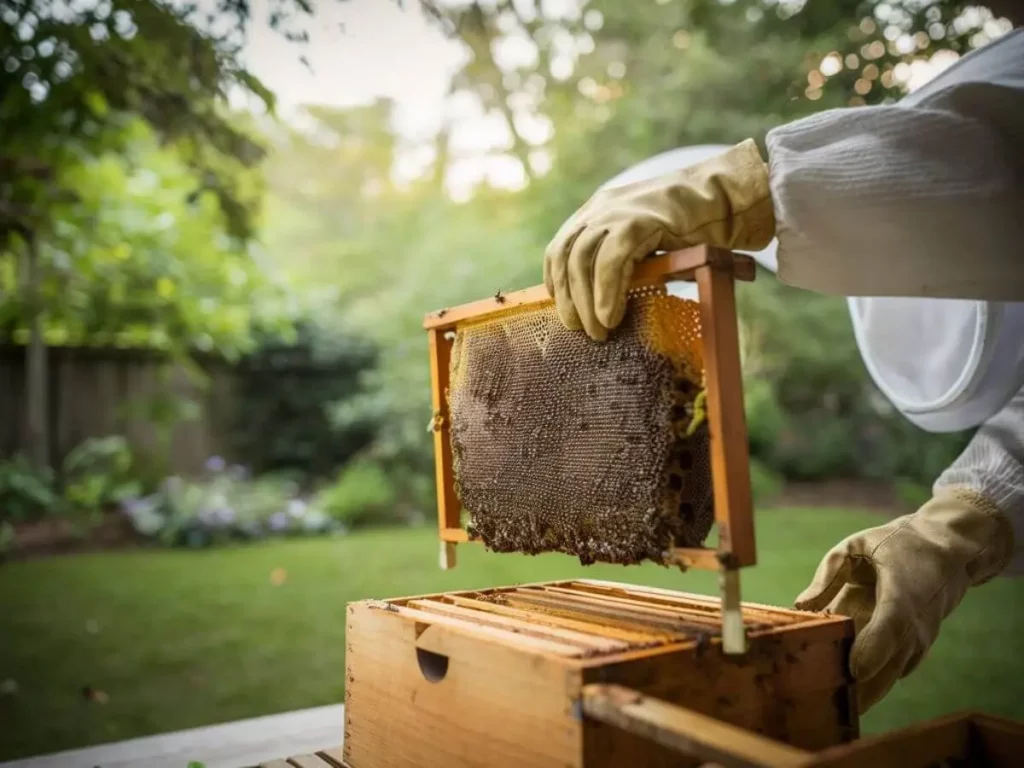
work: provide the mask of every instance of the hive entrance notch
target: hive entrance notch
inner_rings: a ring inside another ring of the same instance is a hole
[[[734,281],[753,279],[755,267],[751,258],[704,246],[656,256],[635,269],[626,318],[605,343],[597,343],[561,325],[544,285],[430,313],[424,323],[429,338],[441,568],[455,567],[455,545],[475,540],[498,552],[566,552],[585,562],[655,563],[720,571],[723,616],[722,641],[726,652],[743,652],[745,640],[739,608],[739,569],[756,563]],[[667,281],[696,280],[699,303],[666,295]],[[717,526],[717,547],[703,546],[713,521]]]

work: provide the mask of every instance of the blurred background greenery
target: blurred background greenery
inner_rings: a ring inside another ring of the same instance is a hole
[[[602,182],[636,162],[676,146],[738,141],[818,110],[888,103],[1010,28],[983,7],[943,0],[657,0],[321,1],[13,0],[0,12],[0,558],[0,718],[19,725],[0,736],[0,758],[339,700],[344,600],[420,590],[436,554],[428,531],[394,531],[432,521],[434,496],[426,341],[419,322],[427,311],[540,282],[542,250],[557,228]],[[761,507],[868,508],[887,515],[914,508],[969,436],[921,434],[893,411],[870,383],[855,347],[844,301],[786,288],[765,274],[739,293],[755,492]],[[762,600],[787,603],[829,545],[868,520],[861,512],[769,512],[759,524],[807,531],[801,550],[768,535]],[[952,674],[937,660],[871,721],[877,729],[905,722],[908,705],[923,715],[958,707],[957,695],[999,711],[1013,710],[1017,696],[928,687]],[[480,556],[436,583],[447,588],[575,571],[571,561]],[[348,564],[314,569],[302,598],[259,603],[269,569],[300,568],[305,556]],[[121,685],[107,667],[123,656],[132,681],[108,709],[81,715],[80,685]],[[957,624],[967,646],[984,645],[988,676],[1017,661],[1011,647],[992,646],[993,625]],[[299,616],[321,628],[307,637],[323,645],[245,644],[254,622],[302,631]],[[151,612],[151,632],[116,630],[132,647],[82,631],[102,613],[105,626]],[[194,665],[201,683],[163,695],[163,671]],[[179,605],[192,582],[225,584],[220,598],[198,591]],[[637,578],[714,589],[643,569]],[[935,652],[951,664],[963,650],[950,641]],[[1000,597],[1021,600],[1019,587],[998,586]],[[209,549],[192,555],[144,548]]]

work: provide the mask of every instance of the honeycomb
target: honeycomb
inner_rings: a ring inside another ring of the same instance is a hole
[[[648,560],[666,564],[671,547],[700,547],[713,524],[708,430],[700,416],[703,384],[698,303],[668,295],[662,287],[632,291],[624,320],[605,342],[594,342],[582,332],[565,329],[552,302],[516,309],[460,325],[453,342],[448,398],[456,494],[469,517],[467,529],[493,551],[536,553],[557,551],[577,556],[583,564],[602,562],[630,564]]]

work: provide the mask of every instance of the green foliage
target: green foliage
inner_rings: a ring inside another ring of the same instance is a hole
[[[320,491],[315,500],[316,506],[348,527],[353,528],[368,524],[394,523],[403,520],[396,507],[396,494],[392,482],[380,464],[367,460],[356,460],[342,470],[335,481]]]
[[[895,484],[895,490],[901,505],[910,510],[919,508],[931,499],[932,495],[931,487],[924,484],[903,479],[899,479]]]
[[[951,464],[964,449],[972,436],[973,431],[945,434],[932,434],[922,432],[905,419],[896,415],[888,402],[874,395],[878,408],[864,419],[858,436],[863,447],[861,458],[864,476],[875,478],[899,478],[930,487],[939,474]]]
[[[8,520],[0,519],[0,562],[6,554],[12,549],[15,538],[15,530],[13,524]]]
[[[321,327],[307,322],[300,325],[293,340],[266,337],[257,349],[241,362],[239,382],[235,392],[235,413],[232,436],[235,457],[259,473],[275,471],[299,472],[311,478],[326,477],[373,440],[379,427],[373,413],[363,412],[347,423],[332,420],[330,410],[336,404],[358,396],[363,392],[363,377],[377,363],[377,352],[372,344],[346,331]]]
[[[62,465],[62,478],[64,499],[73,509],[96,516],[107,508],[139,495],[142,486],[134,479],[132,451],[126,439],[118,434],[101,438],[88,439],[71,451]]]
[[[60,495],[56,487],[55,473],[48,468],[38,469],[23,455],[17,455],[12,460],[0,463],[0,521],[9,522],[25,522],[43,517],[59,506]]]
[[[234,356],[250,346],[252,327],[287,328],[290,298],[280,283],[255,265],[246,248],[226,234],[226,221],[214,197],[207,193],[195,194],[192,173],[172,147],[160,147],[156,137],[142,122],[134,122],[124,129],[122,153],[106,152],[66,170],[64,180],[77,199],[52,207],[56,220],[41,249],[41,306],[28,307],[16,290],[21,274],[16,251],[0,251],[0,291],[11,297],[0,305],[0,335],[25,342],[33,309],[42,313],[44,338],[49,344],[144,346],[181,352],[194,349]]]
[[[74,448],[66,457],[58,473],[49,468],[37,469],[22,455],[15,456],[12,460],[0,463],[0,519],[17,523],[34,521],[49,516],[61,515],[85,526],[97,522],[102,512],[139,493],[141,485],[134,478],[133,456],[126,440],[119,435],[86,440]]]
[[[239,64],[238,37],[213,30],[196,7],[145,0],[108,0],[70,5],[49,0],[16,0],[0,15],[0,134],[4,135],[6,161],[19,172],[0,191],[0,251],[14,232],[46,232],[57,218],[51,201],[66,189],[64,173],[88,158],[122,146],[121,128],[131,117],[141,117],[174,146],[195,174],[194,188],[210,190],[218,200],[233,236],[247,238],[253,230],[253,197],[237,183],[242,170],[259,160],[264,150],[250,135],[224,116],[228,91],[237,89],[253,95],[272,108],[272,95]],[[235,27],[248,16],[248,2],[235,2]],[[31,176],[24,171],[29,167],[40,172]]]
[[[784,427],[786,415],[780,406],[771,382],[759,376],[748,376],[744,389],[748,433],[751,452],[755,455],[765,455],[770,453]]]
[[[755,505],[759,507],[770,506],[776,499],[783,489],[784,485],[784,478],[777,472],[760,461],[754,460],[750,464],[750,476],[752,497]]]
[[[202,414],[202,408],[196,400],[174,389],[171,379],[172,370],[168,365],[157,374],[166,388],[143,397],[136,397],[126,403],[121,410],[126,418],[134,419],[151,425],[154,431],[154,443],[140,459],[136,467],[137,475],[147,488],[152,488],[170,472],[173,458],[173,441],[175,429],[179,425],[198,420]],[[181,358],[181,362],[185,364],[182,369],[191,376],[192,381],[204,386],[209,382],[204,373],[190,363],[189,358]]]

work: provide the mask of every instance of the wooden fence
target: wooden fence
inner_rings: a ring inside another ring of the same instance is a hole
[[[232,408],[232,392],[236,374],[226,363],[203,362],[204,384],[181,367],[156,354],[118,349],[58,348],[48,349],[48,433],[51,464],[58,466],[68,452],[87,438],[124,434],[138,454],[168,459],[171,472],[189,475],[199,471],[209,456],[230,454],[228,435]],[[25,347],[0,345],[0,461],[27,449],[27,401],[25,387]],[[160,425],[169,423],[156,415],[161,402],[167,403],[180,402],[183,396],[197,405],[195,418],[177,423],[171,430]],[[170,430],[170,452],[160,438]]]

